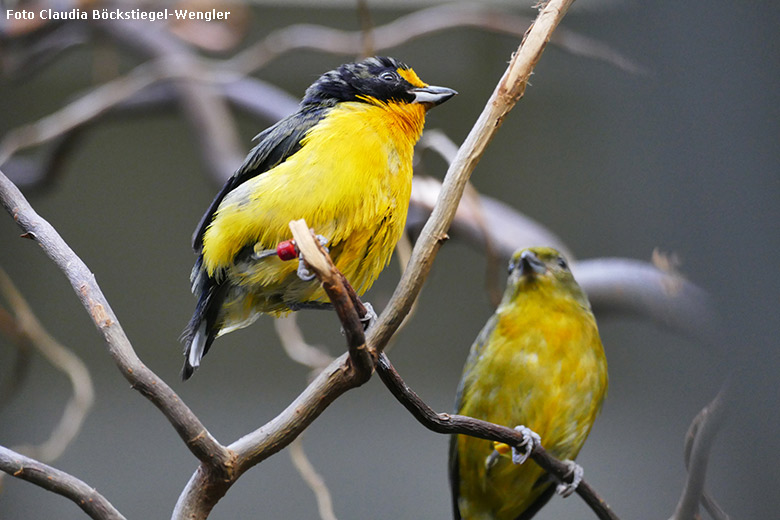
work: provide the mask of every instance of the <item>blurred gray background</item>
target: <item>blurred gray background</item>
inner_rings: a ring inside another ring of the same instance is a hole
[[[776,485],[780,478],[779,334],[780,196],[778,57],[780,9],[775,2],[581,2],[564,19],[564,27],[604,41],[648,71],[637,75],[548,46],[523,100],[509,116],[471,178],[477,189],[512,205],[555,230],[579,258],[619,256],[648,260],[654,248],[679,255],[682,273],[712,294],[726,331],[722,339],[737,377],[737,402],[716,442],[708,471],[708,487],[733,519],[775,518],[780,506]],[[181,347],[177,339],[195,306],[187,281],[193,260],[190,233],[219,187],[206,175],[192,134],[176,113],[104,123],[84,136],[61,177],[48,189],[28,194],[29,200],[91,268],[142,360],[171,384],[217,438],[226,444],[270,420],[304,388],[308,371],[283,354],[269,317],[217,341],[200,371],[188,383],[180,383]],[[667,518],[673,511],[686,475],[682,460],[683,440],[691,419],[717,392],[726,372],[709,349],[640,321],[602,318],[599,322],[610,365],[610,391],[603,411],[579,458],[587,479],[624,519]],[[67,281],[32,241],[21,240],[11,217],[0,218],[0,260],[49,330],[87,362],[97,387],[97,401],[79,437],[54,465],[92,484],[129,518],[167,518],[197,463],[162,416],[122,378]],[[330,488],[338,518],[406,519],[451,517],[446,465],[448,439],[420,427],[375,379],[337,400],[304,434],[304,448]],[[466,350],[492,311],[483,288],[484,256],[466,245],[452,240],[440,251],[413,322],[402,332],[389,356],[409,384],[438,411],[450,411]],[[431,114],[426,127],[441,129],[458,143],[466,136],[519,40],[469,28],[424,37],[387,53],[410,63],[426,82],[456,88],[461,94]],[[283,451],[247,473],[218,505],[210,518],[317,518],[315,500]],[[91,85],[96,62],[90,47],[63,56],[41,74],[19,81],[0,80],[0,133],[46,115]],[[43,441],[60,414],[70,388],[64,376],[36,357],[23,391],[0,412],[0,445]],[[71,502],[22,481],[5,477],[0,502],[1,519],[86,519]],[[307,22],[354,30],[360,28],[353,5],[320,10],[307,5],[254,8],[247,44],[289,23]],[[319,74],[351,59],[309,51],[286,54],[257,73],[298,97]],[[299,317],[308,338],[337,355],[345,348],[335,316],[310,312]],[[577,496],[564,500],[555,497],[538,519],[594,517]],[[399,277],[394,262],[366,297],[381,310]],[[0,336],[0,378],[7,377],[15,348]],[[370,2],[375,23],[388,22],[404,12]],[[241,118],[245,148],[266,123]],[[426,151],[425,172],[441,178],[446,168],[442,160]],[[533,16],[528,6],[511,11]]]

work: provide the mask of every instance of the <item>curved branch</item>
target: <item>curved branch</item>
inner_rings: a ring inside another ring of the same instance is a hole
[[[77,478],[57,469],[17,453],[7,448],[0,446],[0,469],[13,476],[28,481],[48,490],[70,499],[92,518],[96,520],[125,520],[124,516],[106,499],[92,487]]]
[[[0,171],[0,202],[24,232],[24,236],[36,240],[44,251],[65,275],[105,341],[109,352],[125,378],[130,382],[132,387],[144,395],[166,416],[190,450],[199,460],[227,465],[232,458],[232,454],[214,439],[199,420],[172,389],[139,359],[90,270],[65,242],[48,222],[37,214],[14,184]]]
[[[50,144],[41,152],[41,158],[12,156],[5,164],[5,173],[19,188],[26,190],[48,187],[61,173],[67,159],[85,132],[110,118],[116,119],[148,114],[158,115],[164,110],[172,110],[178,97],[173,83],[162,77],[139,90],[135,90],[125,98],[119,98],[115,104],[110,104],[103,110],[94,113],[91,118],[80,120],[69,126],[63,126],[60,131],[49,134],[44,141],[18,142],[8,149],[14,152],[35,144]],[[251,77],[237,78],[211,76],[207,78],[233,107],[259,119],[275,122],[291,113],[297,108],[298,100],[283,90],[269,83]],[[216,183],[223,183],[225,171],[209,170]],[[34,129],[37,123],[33,123],[22,128]],[[92,98],[92,92],[83,95],[88,99]],[[14,136],[18,131],[12,131],[10,135]],[[30,133],[30,139],[36,134]]]
[[[18,332],[25,344],[33,345],[53,367],[61,371],[69,378],[73,393],[66,405],[62,417],[46,441],[39,445],[28,445],[14,448],[43,462],[52,462],[58,458],[78,433],[94,401],[94,390],[90,374],[86,366],[80,358],[50,335],[39,321],[27,303],[8,277],[4,270],[0,269],[0,290],[15,314]]]
[[[5,367],[5,378],[0,385],[0,412],[5,407],[20,390],[24,381],[29,374],[30,366],[30,362],[32,358],[32,348],[20,332],[15,319],[4,309],[0,306],[0,332],[10,339],[16,345],[16,355],[14,361]]]

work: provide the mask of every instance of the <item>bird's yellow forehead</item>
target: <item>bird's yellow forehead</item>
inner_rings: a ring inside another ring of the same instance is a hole
[[[397,73],[405,80],[412,85],[416,87],[424,87],[429,86],[421,80],[414,71],[413,69],[409,68],[408,69],[398,68]]]

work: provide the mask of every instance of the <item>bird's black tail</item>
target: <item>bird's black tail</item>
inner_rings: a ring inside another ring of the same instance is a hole
[[[184,354],[185,359],[181,374],[183,380],[189,379],[200,364],[201,359],[208,351],[219,331],[218,320],[219,313],[225,293],[225,282],[219,283],[202,271],[201,266],[202,259],[200,257],[193,270],[193,292],[198,294],[198,301],[193,316],[182,334],[182,340],[185,344]]]

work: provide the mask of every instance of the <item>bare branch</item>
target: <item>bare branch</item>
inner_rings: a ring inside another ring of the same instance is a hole
[[[63,127],[60,132],[54,131],[46,141],[51,143],[41,154],[40,158],[13,156],[6,162],[5,173],[21,189],[41,188],[46,186],[60,174],[69,155],[85,131],[109,118],[124,118],[135,115],[151,113],[158,115],[164,110],[174,108],[178,93],[171,82],[162,79],[155,81],[97,113],[93,117],[77,122],[73,127]],[[232,106],[257,118],[274,122],[290,114],[297,108],[298,100],[274,85],[251,77],[239,78],[213,75],[203,79],[217,88]],[[224,183],[226,172],[210,169],[209,173],[217,183]],[[20,143],[18,151],[36,143]],[[92,95],[88,92],[85,97]]]
[[[36,240],[44,251],[65,275],[104,339],[109,352],[125,378],[166,416],[191,451],[199,460],[221,465],[227,465],[232,457],[231,453],[214,439],[199,420],[172,389],[139,359],[90,270],[64,241],[50,224],[36,213],[18,189],[0,171],[0,202],[24,232],[26,237]]]
[[[381,353],[376,367],[378,375],[394,397],[424,426],[434,432],[446,434],[463,434],[504,443],[522,450],[524,438],[514,429],[465,416],[443,413],[437,413],[432,409],[412,390],[408,387],[393,366],[385,353]],[[603,499],[583,480],[575,490],[601,520],[619,520]],[[543,447],[536,445],[530,457],[543,469],[561,481],[565,481],[570,470],[567,465],[551,456]]]
[[[43,462],[52,462],[58,458],[77,435],[94,401],[94,390],[89,371],[79,357],[55,339],[46,331],[4,270],[0,269],[0,291],[13,310],[18,326],[19,333],[23,336],[25,343],[33,346],[56,368],[64,373],[69,378],[73,392],[65,407],[62,417],[51,433],[48,440],[39,445],[18,446],[13,448]]]
[[[378,351],[382,350],[401,323],[421,289],[437,252],[447,235],[447,231],[454,218],[457,207],[471,173],[506,116],[523,94],[529,78],[545,47],[547,42],[573,0],[553,0],[548,3],[529,30],[526,38],[512,58],[508,67],[474,126],[461,147],[447,172],[438,201],[417,242],[410,263],[385,310],[369,332],[369,344]]]
[[[70,499],[92,518],[96,520],[125,520],[124,516],[115,509],[112,504],[93,488],[77,478],[57,469],[0,446],[0,469],[12,476],[28,481],[48,490]]]
[[[303,479],[313,492],[317,501],[319,514],[322,520],[337,520],[333,508],[331,495],[323,479],[312,465],[304,451],[301,436],[291,443],[289,451],[294,465]]]

